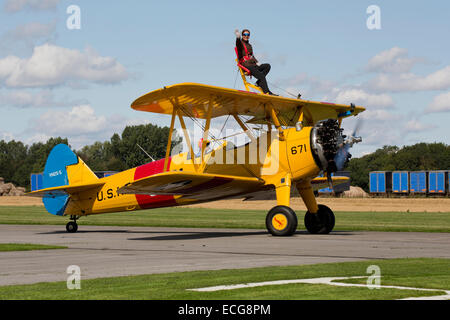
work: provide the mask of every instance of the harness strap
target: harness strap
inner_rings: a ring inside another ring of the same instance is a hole
[[[253,58],[252,57],[251,54],[250,56],[248,50],[245,44],[245,43],[242,42],[244,41],[241,41],[244,48],[246,54],[243,58],[239,60],[239,63],[241,63],[249,60]]]

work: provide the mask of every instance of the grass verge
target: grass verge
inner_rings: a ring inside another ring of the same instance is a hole
[[[63,246],[44,245],[38,244],[19,244],[9,243],[7,244],[0,244],[0,252],[19,251],[23,251],[42,250],[63,249],[67,249],[67,247]]]
[[[30,285],[8,286],[0,287],[0,299],[18,299],[61,300],[80,299],[99,300],[117,299],[190,300],[211,300],[224,299],[228,300],[241,299],[250,300],[254,299],[263,300],[315,300],[319,299],[334,300],[388,300],[422,296],[439,295],[450,288],[450,259],[396,259],[295,266],[255,268],[249,269],[183,272],[85,280],[81,279],[81,290],[67,290],[66,282],[44,283]],[[300,284],[278,285],[213,292],[194,292],[187,289],[254,282],[325,277],[370,276],[366,272],[369,265],[377,265],[381,270],[381,285],[396,285],[412,287],[436,289],[430,292],[381,288],[377,290],[371,290],[365,287],[338,287],[321,284]]]
[[[267,212],[260,210],[233,210],[180,207],[172,207],[132,212],[114,213],[84,217],[78,221],[80,225],[121,226],[166,227],[219,228],[265,229],[265,219]],[[450,213],[413,212],[335,212],[336,218],[336,225],[335,230],[364,231],[394,231],[417,232],[450,232]],[[43,207],[29,206],[25,207],[0,207],[0,224],[28,224],[51,225],[64,225],[70,220],[66,217],[51,216]],[[303,220],[304,212],[297,212],[299,223],[299,230],[304,230]]]

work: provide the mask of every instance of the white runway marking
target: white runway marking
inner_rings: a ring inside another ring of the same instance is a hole
[[[296,284],[300,283],[305,284],[323,284],[335,286],[350,287],[369,287],[365,284],[357,284],[338,282],[333,281],[341,280],[356,279],[367,278],[367,276],[355,276],[353,277],[327,277],[307,279],[303,279],[283,280],[262,282],[241,284],[216,286],[210,287],[191,289],[186,290],[201,292],[211,292],[225,290],[231,290],[245,288],[257,287],[275,285]],[[446,300],[450,299],[450,291],[439,289],[433,289],[419,288],[396,286],[386,286],[380,285],[379,288],[388,288],[404,290],[429,291],[443,291],[447,293],[445,295],[421,297],[416,297],[401,299],[402,300]]]

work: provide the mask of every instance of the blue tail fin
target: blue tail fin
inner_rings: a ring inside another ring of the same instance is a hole
[[[66,144],[59,144],[52,149],[46,163],[43,178],[43,189],[68,185],[70,184],[66,167],[78,163],[78,157]],[[68,203],[69,197],[65,192],[51,194],[53,195],[47,195],[43,197],[43,202],[48,212],[54,215],[62,216]]]

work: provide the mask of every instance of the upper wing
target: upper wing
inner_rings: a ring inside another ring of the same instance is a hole
[[[150,176],[145,178],[140,179],[126,185],[118,190],[119,193],[126,194],[183,195],[197,198],[214,198],[250,192],[264,185],[264,181],[254,178],[249,178],[225,175],[207,174],[200,174],[192,172],[184,172],[177,171],[173,172],[167,172]]]
[[[209,104],[213,107],[212,112],[212,118],[233,114],[252,116],[254,117],[248,122],[257,123],[269,121],[270,117],[269,106],[274,109],[282,125],[294,126],[302,107],[304,112],[304,120],[308,123],[313,124],[322,119],[346,117],[365,111],[364,107],[310,101],[262,94],[192,83],[184,83],[165,87],[151,92],[139,98],[132,103],[131,107],[136,110],[166,114],[172,114],[175,105],[184,115],[192,117],[206,119]]]

